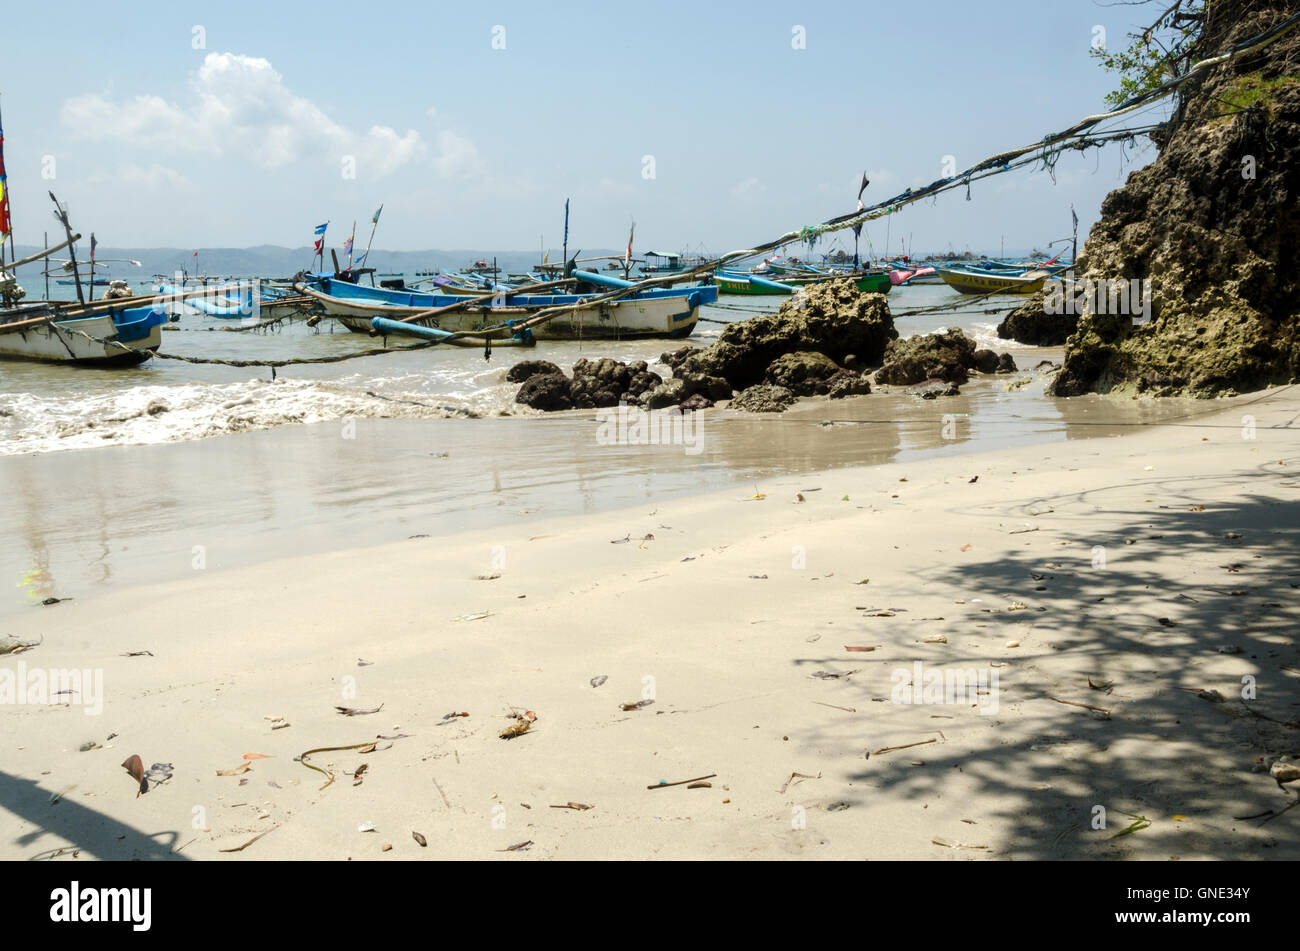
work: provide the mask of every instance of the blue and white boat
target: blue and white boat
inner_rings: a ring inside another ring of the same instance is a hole
[[[61,317],[46,301],[12,308],[0,308],[0,358],[46,361],[98,366],[127,366],[145,362],[161,345],[161,328],[167,321],[167,313],[151,306],[125,308],[83,316]],[[114,342],[128,346],[130,350],[115,346]]]
[[[314,281],[295,285],[295,290],[312,298],[328,316],[333,317],[351,331],[369,333],[374,317],[398,320],[452,305],[461,305],[454,311],[418,321],[423,325],[453,332],[467,332],[500,329],[502,336],[510,336],[507,321],[520,322],[545,309],[585,303],[595,294],[512,293],[501,290],[492,301],[467,305],[465,296],[356,285],[319,275]],[[700,307],[717,302],[717,286],[696,285],[669,289],[642,290],[628,296],[555,317],[535,328],[536,339],[572,339],[689,336],[697,323]],[[602,287],[627,288],[631,283],[603,275],[578,270],[573,277]]]

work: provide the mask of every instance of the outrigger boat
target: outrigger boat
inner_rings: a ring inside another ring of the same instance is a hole
[[[852,280],[860,291],[868,293],[888,293],[892,286],[889,275],[884,273],[854,273],[838,275],[832,273],[816,275],[784,275],[778,280],[769,279],[757,274],[732,271],[721,269],[716,272],[715,279],[721,294],[732,295],[761,296],[790,295],[807,286],[845,278]]]
[[[243,320],[267,320],[283,318],[304,311],[310,300],[287,289],[261,281],[239,281],[223,285],[199,286],[199,293],[169,301],[162,305],[167,313],[175,320],[183,316],[206,316],[220,319]],[[155,287],[158,294],[168,296],[178,296],[185,290],[193,291],[197,288],[184,288],[164,283]]]
[[[1045,280],[1056,272],[1051,269],[1036,269],[1018,273],[968,270],[964,268],[936,267],[936,271],[946,284],[961,293],[975,295],[996,293],[1019,294],[1030,294],[1042,289]]]
[[[296,283],[295,290],[311,298],[325,313],[353,332],[370,333],[374,317],[397,321],[458,304],[457,310],[418,320],[419,324],[450,332],[476,332],[498,328],[505,337],[512,335],[507,322],[519,323],[542,310],[588,302],[593,294],[557,294],[499,291],[500,300],[480,305],[466,304],[466,298],[444,293],[426,293],[402,289],[365,287],[321,275],[310,283]],[[698,320],[699,307],[716,302],[719,288],[710,284],[678,288],[642,290],[626,297],[552,318],[535,329],[536,339],[570,339],[690,336]],[[607,288],[630,288],[633,283],[585,271],[574,271],[574,279]]]
[[[167,322],[166,313],[149,306],[127,308],[86,316],[58,317],[49,302],[37,302],[12,308],[0,308],[0,358],[48,361],[100,366],[131,366],[147,360],[161,345],[161,326]],[[113,345],[114,341],[132,349],[128,351]]]

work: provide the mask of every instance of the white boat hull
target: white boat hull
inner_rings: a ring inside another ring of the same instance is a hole
[[[0,358],[109,365],[138,363],[147,358],[105,343],[99,343],[70,331],[74,328],[92,337],[108,340],[115,336],[116,328],[111,315],[38,325],[21,330],[0,333]],[[156,351],[161,344],[161,327],[154,326],[146,338],[130,342],[129,346],[135,350]]]
[[[688,336],[698,320],[698,307],[691,309],[684,298],[661,298],[645,300],[612,301],[593,307],[560,315],[533,329],[536,340]],[[396,320],[421,312],[417,309],[331,300],[317,297],[325,312],[351,331],[369,334],[373,317],[386,317]],[[418,321],[423,325],[452,332],[473,331],[500,324],[510,317],[524,322],[531,314],[510,309],[476,308]]]

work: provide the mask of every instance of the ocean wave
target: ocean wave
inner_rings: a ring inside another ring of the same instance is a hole
[[[364,389],[316,381],[258,380],[229,384],[187,384],[133,387],[110,394],[44,397],[28,393],[0,395],[0,455],[35,453],[118,445],[142,445],[199,439],[288,425],[303,425],[347,418],[470,418],[509,412],[493,387],[481,388],[468,399],[448,394],[428,395],[390,390],[372,379]]]

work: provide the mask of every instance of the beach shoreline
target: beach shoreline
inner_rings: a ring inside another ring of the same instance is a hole
[[[610,512],[529,519],[513,526],[279,560],[67,602],[6,619],[5,633],[41,646],[0,659],[0,670],[100,671],[103,713],[88,717],[77,703],[27,703],[6,708],[4,858],[354,859],[437,858],[1296,858],[1295,811],[1270,824],[1233,818],[1280,809],[1289,799],[1257,765],[1294,749],[1294,732],[1235,703],[1241,676],[1256,678],[1254,709],[1274,720],[1295,719],[1297,554],[1296,390],[1285,388],[1215,406],[1205,416],[1132,434],[770,478],[757,493],[732,489]],[[996,713],[979,693],[935,703],[894,703],[898,677],[916,665],[998,673]],[[139,797],[121,762],[131,755],[173,766],[173,778]],[[376,752],[343,751],[312,756],[334,782],[294,761],[305,750],[376,741]],[[512,708],[538,714],[527,735],[502,741]],[[646,787],[709,776],[706,786]],[[1105,830],[1092,829],[1097,806],[1110,813]],[[1219,690],[1223,704],[1203,700],[1197,689]],[[334,708],[375,709],[349,718]]]

